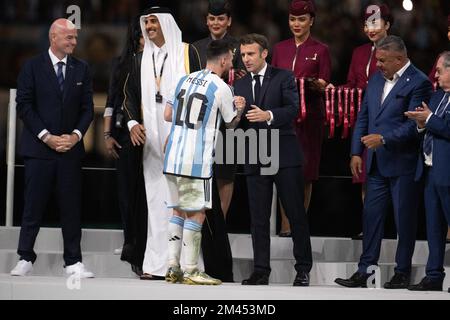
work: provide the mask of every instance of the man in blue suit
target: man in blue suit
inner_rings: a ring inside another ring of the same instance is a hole
[[[353,175],[357,177],[361,172],[361,157],[364,147],[368,147],[367,164],[367,195],[364,206],[363,221],[363,251],[359,261],[358,270],[348,279],[337,278],[334,282],[347,287],[366,287],[369,276],[368,267],[377,265],[384,231],[384,220],[389,207],[393,205],[398,235],[398,242],[395,273],[391,280],[384,284],[384,288],[389,289],[407,288],[410,280],[411,264],[417,228],[417,214],[420,185],[413,180],[418,156],[419,140],[415,123],[403,114],[407,111],[412,111],[424,101],[428,101],[431,93],[431,84],[426,76],[411,64],[408,58],[406,48],[402,39],[396,36],[388,36],[378,46],[376,54],[378,71],[369,81],[362,108],[357,120],[353,135],[351,152],[352,156],[350,166]]]
[[[425,199],[427,234],[429,254],[426,270],[426,275],[418,284],[408,287],[409,290],[418,291],[441,291],[445,275],[443,266],[444,262],[447,229],[450,218],[450,172],[449,168],[450,152],[450,50],[440,54],[436,68],[436,76],[440,89],[432,95],[429,106],[424,103],[422,108],[405,113],[409,118],[415,120],[422,137],[422,147],[417,165],[416,180],[425,179]]]
[[[240,48],[242,59],[248,73],[235,83],[235,95],[246,97],[247,105],[240,125],[248,133],[255,132],[260,142],[247,146],[245,155],[250,158],[244,167],[247,183],[254,257],[254,269],[251,277],[242,281],[242,285],[267,285],[270,273],[270,220],[273,186],[275,184],[292,229],[293,250],[296,261],[295,267],[297,274],[293,283],[294,286],[309,286],[309,275],[312,265],[312,256],[308,222],[304,206],[304,183],[302,170],[303,156],[301,148],[297,141],[293,125],[295,119],[298,113],[298,94],[292,72],[286,70],[275,68],[267,64],[265,60],[268,54],[268,41],[263,35],[252,34],[241,37]],[[272,170],[261,164],[262,160],[259,153],[257,164],[252,164],[250,159],[256,155],[251,151],[257,145],[261,148],[267,147],[273,161],[276,156],[279,160],[278,168],[271,162]],[[261,140],[265,132],[269,135],[266,145]],[[279,134],[279,138],[271,139]]]
[[[70,56],[77,45],[77,30],[74,24],[65,19],[58,19],[52,25],[49,32],[50,46],[49,50],[29,60],[22,69],[18,78],[17,103],[17,111],[24,124],[20,151],[24,158],[25,170],[25,201],[18,250],[21,259],[10,274],[16,276],[24,276],[31,273],[36,257],[33,247],[51,194],[55,191],[60,213],[64,245],[64,254],[65,270],[67,274],[75,274],[82,278],[93,277],[93,273],[88,271],[82,263],[80,244],[81,235],[81,160],[84,154],[83,138],[93,118],[92,82],[88,66],[85,62]]]

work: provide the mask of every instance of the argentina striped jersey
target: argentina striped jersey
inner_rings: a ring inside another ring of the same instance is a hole
[[[167,102],[172,105],[172,125],[166,149],[164,165],[164,173],[180,176],[208,179],[212,176],[212,167],[214,151],[217,136],[222,118],[227,123],[231,122],[236,115],[231,88],[218,76],[209,70],[205,69],[186,76],[179,81],[173,99]]]

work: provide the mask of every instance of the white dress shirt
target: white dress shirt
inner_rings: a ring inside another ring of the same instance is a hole
[[[66,73],[66,69],[68,56],[67,55],[62,59],[61,60],[53,54],[53,53],[50,47],[48,51],[55,73],[56,74],[57,74],[58,66],[59,61],[64,63],[62,69],[63,76],[65,79]],[[49,132],[46,128],[38,134],[38,138],[41,140]],[[74,129],[72,133],[76,133],[78,135],[79,141],[82,139],[82,134],[78,129]]]
[[[254,78],[255,75],[259,75],[261,77],[259,77],[261,88],[262,86],[265,74],[267,70],[267,62],[264,67],[256,74],[255,73],[251,73],[252,81],[252,87],[253,99],[255,95],[254,89],[256,82],[256,81]],[[270,120],[266,122],[270,126],[273,120],[273,114],[270,110],[266,110],[269,112],[270,116]],[[257,103],[256,100],[255,103]],[[259,105],[258,107],[260,107]]]
[[[382,98],[381,103],[383,103],[385,99],[398,81],[403,74],[406,70],[411,64],[411,63],[409,60],[404,66],[393,75],[393,79],[392,80],[384,78],[386,79],[385,83]]]

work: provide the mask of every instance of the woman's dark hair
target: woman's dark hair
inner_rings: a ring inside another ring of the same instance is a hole
[[[130,24],[128,28],[127,37],[125,45],[119,58],[117,67],[115,75],[115,81],[119,81],[118,82],[121,88],[122,87],[128,74],[131,70],[132,60],[135,54],[138,53],[140,45],[140,40],[142,33],[140,23],[140,15],[134,17]]]

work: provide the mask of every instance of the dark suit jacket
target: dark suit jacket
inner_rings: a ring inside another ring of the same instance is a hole
[[[235,83],[235,95],[245,97],[246,101],[246,107],[240,125],[243,130],[253,129],[258,131],[265,128],[269,135],[273,129],[279,130],[279,167],[283,168],[301,166],[303,163],[303,155],[293,127],[294,121],[298,113],[298,94],[293,73],[289,71],[273,67],[268,65],[261,89],[260,100],[254,103],[263,110],[270,110],[273,114],[273,120],[270,126],[265,122],[255,123],[251,123],[246,119],[245,115],[250,109],[250,105],[253,104],[252,79],[250,73]],[[244,168],[246,174],[258,174],[260,165],[252,165],[247,162]],[[270,135],[267,141],[270,142]]]
[[[432,157],[433,169],[437,174],[434,175],[435,184],[443,186],[450,186],[450,171],[449,167],[450,153],[450,106],[447,107],[442,118],[435,115],[432,115],[426,125],[426,130],[433,135],[433,142]],[[441,88],[432,95],[429,106],[432,111],[435,112],[444,95],[444,91]],[[422,147],[417,164],[416,179],[417,181],[423,176],[424,170],[424,157]],[[447,104],[444,100],[442,108]],[[424,134],[422,136],[423,139]]]
[[[210,34],[208,37],[202,39],[195,42],[190,45],[195,48],[194,52],[197,52],[200,64],[200,68],[203,69],[205,68],[207,63],[206,54],[208,46],[213,40]],[[223,39],[224,39],[232,43],[234,48],[235,48],[233,62],[233,68],[245,70],[240,54],[240,46],[239,41],[227,33]]]
[[[18,76],[18,86],[16,102],[18,115],[24,123],[24,129],[22,135],[20,153],[25,157],[45,159],[54,159],[58,157],[77,157],[81,158],[84,154],[84,146],[82,140],[66,153],[62,154],[51,149],[38,138],[38,134],[46,128],[53,135],[71,134],[77,128],[84,136],[93,118],[92,80],[87,62],[68,56],[63,93],[59,88],[57,78],[48,51],[28,60]]]
[[[421,105],[422,101],[428,102],[431,92],[431,84],[425,74],[410,64],[381,105],[381,100],[385,82],[381,72],[377,71],[369,80],[362,107],[357,119],[353,134],[351,155],[359,155],[363,154],[364,146],[361,141],[361,137],[370,134],[380,134],[384,137],[386,144],[376,149],[376,153],[373,149],[368,150],[367,159],[367,172],[369,173],[375,155],[379,171],[384,177],[395,177],[415,173],[419,147],[419,140],[415,122],[406,118],[403,112],[412,111],[417,107]]]

